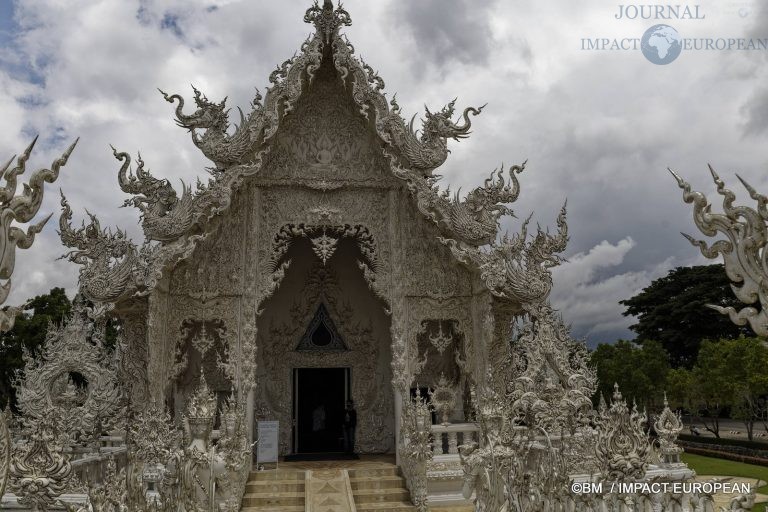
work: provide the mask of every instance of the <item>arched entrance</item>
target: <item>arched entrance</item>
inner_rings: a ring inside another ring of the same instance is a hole
[[[349,398],[354,400],[358,418],[355,450],[360,453],[385,453],[394,451],[395,432],[393,394],[391,383],[391,352],[390,321],[384,302],[371,291],[359,264],[372,265],[357,236],[343,236],[325,241],[317,239],[333,231],[301,233],[294,230],[291,239],[281,238],[282,257],[276,263],[289,260],[290,264],[276,292],[263,303],[258,319],[259,387],[256,392],[256,420],[280,420],[280,450],[282,454],[305,452],[337,452],[342,450],[342,421],[344,402]],[[339,228],[339,233],[349,232],[350,227]]]
[[[293,453],[336,453],[344,450],[342,433],[345,402],[351,398],[351,374],[349,367],[328,367],[326,368],[294,368],[293,375]],[[310,353],[341,353],[349,351],[331,316],[325,303],[321,302],[305,333],[296,347],[296,351]]]

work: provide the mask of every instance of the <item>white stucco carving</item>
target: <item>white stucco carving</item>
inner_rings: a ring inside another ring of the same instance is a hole
[[[38,223],[30,225],[25,232],[13,223],[25,224],[32,221],[42,205],[45,183],[53,183],[58,177],[61,168],[65,166],[76,144],[77,140],[57,159],[51,165],[50,169],[44,168],[34,172],[27,183],[23,184],[22,194],[17,194],[19,178],[26,170],[26,164],[37,141],[37,136],[18,158],[12,156],[0,169],[0,176],[5,182],[0,189],[0,279],[5,280],[0,286],[0,304],[4,303],[10,293],[12,276],[15,266],[15,258],[16,248],[29,249],[33,243],[37,234],[41,232],[51,215],[46,217]],[[18,307],[9,307],[0,312],[0,330],[7,331],[13,327],[15,318],[20,311]],[[17,163],[11,168],[14,158]]]
[[[724,182],[710,165],[709,169],[717,189],[717,193],[723,197],[723,213],[713,213],[711,205],[704,194],[692,190],[691,185],[670,170],[683,192],[683,201],[693,204],[693,219],[698,229],[705,235],[711,237],[721,234],[727,239],[717,241],[710,245],[703,241],[684,234],[691,244],[698,247],[705,257],[712,259],[722,256],[727,275],[733,283],[732,289],[737,298],[747,306],[738,311],[733,308],[716,305],[708,306],[723,314],[727,314],[731,320],[738,325],[749,325],[758,336],[768,336],[768,314],[765,309],[768,304],[768,293],[765,264],[765,247],[768,240],[768,231],[766,223],[768,219],[767,198],[739,177],[751,199],[757,202],[757,208],[734,205],[737,196],[726,187]],[[760,309],[751,305],[760,304]]]

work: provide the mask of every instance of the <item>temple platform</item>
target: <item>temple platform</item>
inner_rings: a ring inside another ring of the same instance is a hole
[[[416,510],[393,455],[361,455],[359,460],[337,460],[280,462],[278,468],[252,472],[246,488],[242,508],[243,512],[408,512]],[[433,512],[470,512],[473,507],[430,507]]]

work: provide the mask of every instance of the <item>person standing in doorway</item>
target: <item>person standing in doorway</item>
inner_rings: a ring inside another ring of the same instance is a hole
[[[353,401],[351,400],[347,400],[344,412],[343,424],[344,444],[344,449],[347,454],[351,454],[354,453],[355,443],[355,433],[357,416]]]

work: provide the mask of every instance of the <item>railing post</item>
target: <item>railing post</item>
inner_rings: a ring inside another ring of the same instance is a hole
[[[464,433],[463,444],[467,444],[467,445],[478,440],[477,437],[477,433],[476,426],[474,430],[469,430]]]
[[[432,448],[433,455],[438,455],[442,454],[442,437],[441,433],[433,431]]]
[[[448,439],[448,454],[458,454],[457,431],[450,431],[447,433]]]

